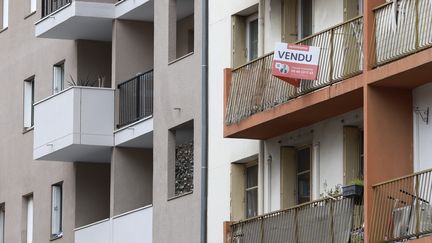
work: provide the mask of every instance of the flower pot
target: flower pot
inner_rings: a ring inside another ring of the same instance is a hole
[[[363,196],[363,186],[359,185],[350,185],[348,186],[344,186],[343,189],[343,197],[350,198],[359,198]]]

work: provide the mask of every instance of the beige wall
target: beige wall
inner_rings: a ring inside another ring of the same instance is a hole
[[[109,217],[110,197],[110,164],[100,163],[88,163],[75,163],[76,171],[76,199],[75,226],[79,227],[105,219]]]
[[[26,1],[9,1],[10,8],[9,21],[9,28],[0,34],[0,82],[2,86],[0,92],[0,202],[6,202],[6,243],[17,243],[21,241],[21,232],[22,196],[30,193],[34,194],[34,242],[41,243],[48,243],[50,238],[51,192],[51,185],[58,182],[63,181],[64,218],[63,222],[64,236],[55,242],[62,243],[73,243],[73,229],[75,225],[75,183],[74,168],[72,163],[32,161],[33,143],[33,131],[23,134],[23,80],[35,74],[35,82],[36,102],[52,93],[52,65],[64,59],[66,72],[76,74],[76,46],[74,41],[65,41],[38,39],[34,38],[34,24],[40,17],[40,1],[38,1],[38,12],[24,20],[24,18],[29,12]]]
[[[190,53],[189,47],[190,39],[190,32],[195,30],[194,29],[194,16],[193,15],[186,17],[178,21],[177,20],[176,36],[177,34],[176,41],[176,54],[177,58],[181,57],[189,53]]]
[[[115,89],[117,84],[134,77],[136,74],[145,72],[153,69],[153,31],[153,23],[149,22],[129,21],[123,20],[115,20],[113,27],[113,40],[112,44],[113,68],[113,76],[115,81],[113,84]]]
[[[155,187],[153,193],[153,225],[153,242],[164,243],[172,242],[181,243],[192,243],[199,242],[200,236],[200,205],[201,139],[201,46],[201,28],[200,21],[195,21],[195,37],[194,54],[169,64],[169,40],[170,32],[168,27],[169,17],[169,0],[155,1],[155,26],[159,26],[155,34],[155,66],[154,131],[154,170],[153,183]],[[193,119],[194,121],[194,190],[192,194],[170,200],[168,198],[168,163],[169,159],[168,148],[169,129]],[[200,20],[201,1],[195,0],[195,19]]]
[[[112,188],[112,215],[114,216],[129,211],[152,204],[153,182],[153,163],[152,150],[146,149],[124,148],[117,148],[114,149],[112,163]]]

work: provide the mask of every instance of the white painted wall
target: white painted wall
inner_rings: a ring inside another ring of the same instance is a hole
[[[416,172],[432,168],[432,124],[431,117],[429,114],[429,120],[428,124],[425,123],[417,112],[413,112],[413,124],[414,158],[414,169]],[[417,88],[413,90],[413,103],[414,111],[417,107],[421,111],[428,109],[426,108],[432,109],[432,84],[427,84]]]
[[[363,112],[361,108],[348,113],[328,119],[304,128],[299,129],[289,133],[265,141],[265,157],[267,161],[271,156],[271,191],[265,192],[265,208],[270,211],[280,210],[280,146],[296,146],[312,145],[313,163],[312,167],[319,168],[319,177],[318,182],[312,181],[313,186],[311,193],[315,191],[315,199],[318,199],[320,193],[325,191],[324,183],[328,184],[327,189],[335,188],[337,184],[343,185],[343,126],[357,126],[362,127],[363,123]]]
[[[208,243],[222,243],[223,231],[223,221],[230,221],[230,163],[255,155],[259,152],[259,144],[257,140],[223,139],[223,69],[231,67],[231,16],[245,9],[258,3],[258,0],[214,0],[209,2],[209,111],[209,166],[208,221]],[[264,53],[273,51],[275,42],[281,41],[281,0],[266,0]],[[321,16],[314,20],[321,25],[315,24],[314,30],[321,28],[328,20],[322,18],[326,17],[330,19],[328,26],[341,22],[343,18],[343,12],[340,10],[340,19],[338,19],[339,13],[335,12],[343,7],[326,4],[329,0],[314,0],[322,5],[316,5],[316,13],[328,8],[330,16]],[[279,191],[278,178],[272,177],[272,193],[274,194]],[[275,162],[271,169],[273,174],[279,171],[279,164]],[[279,202],[275,198],[272,202],[272,209],[279,209]],[[325,131],[322,136],[333,135],[332,131]],[[342,0],[331,0],[335,4],[339,2],[342,6]],[[324,152],[322,156],[327,160],[328,155]],[[272,194],[272,198],[277,196]]]

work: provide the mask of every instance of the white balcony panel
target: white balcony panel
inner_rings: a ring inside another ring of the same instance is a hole
[[[47,98],[35,104],[34,147],[34,159],[42,160],[69,161],[110,162],[111,149],[114,144],[113,130],[114,124],[114,89],[83,87],[72,87],[68,89]]]
[[[124,0],[117,3],[115,13],[116,18],[122,19],[142,21],[153,22],[154,16],[154,0]]]
[[[87,2],[81,1],[73,1],[73,2],[45,17],[36,23],[35,34],[36,36],[41,38],[64,39],[73,40],[82,39],[89,40],[110,41],[112,37],[112,22],[115,16],[115,5],[112,3]]]
[[[75,243],[109,243],[110,241],[110,231],[111,223],[109,219],[102,221],[86,226],[79,228],[75,230]]]
[[[151,206],[144,208],[138,210],[115,217],[112,222],[113,226],[112,243],[152,243],[152,215],[153,211]]]
[[[115,142],[115,146],[125,147],[142,148],[153,148],[153,117],[148,117],[127,126],[118,130],[114,132]]]
[[[152,217],[153,213],[152,206],[148,206],[119,215],[109,219],[75,229],[75,243],[152,243]]]

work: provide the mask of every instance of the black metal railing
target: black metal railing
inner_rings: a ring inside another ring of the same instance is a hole
[[[118,128],[132,123],[141,119],[153,115],[153,70],[152,70],[145,73],[137,75],[137,76],[118,85],[119,93],[119,121]]]
[[[72,0],[42,0],[42,18],[56,11],[66,5],[72,2]]]

